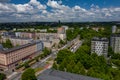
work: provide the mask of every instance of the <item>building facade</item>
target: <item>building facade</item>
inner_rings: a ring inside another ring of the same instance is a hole
[[[33,32],[15,32],[15,36],[21,38],[35,38],[35,33]]]
[[[32,40],[33,42],[33,39],[25,38],[21,38],[13,37],[9,38],[5,37],[2,37],[1,42],[7,42],[5,41],[9,39],[11,42],[13,46],[17,46],[26,44],[31,42]]]
[[[53,41],[57,39],[62,39],[63,41],[66,37],[66,33],[34,33],[20,32],[16,32],[15,35],[16,33],[16,37],[21,38],[30,38],[42,40],[47,41],[45,40]],[[60,32],[61,32],[61,31],[60,30]],[[65,32],[65,31],[64,30],[64,32]]]
[[[94,37],[91,41],[91,53],[95,53],[99,56],[104,55],[106,57],[107,57],[108,51],[108,46],[109,42],[107,38],[102,38]]]
[[[111,46],[113,51],[115,52],[113,53],[120,53],[120,34],[112,34],[110,40],[110,46]]]
[[[5,50],[6,49],[1,49],[0,52],[0,69],[12,69],[13,67],[13,69],[17,66],[22,62],[24,62],[24,61],[32,58],[38,55],[39,55],[40,51],[44,50],[43,49],[43,43],[40,41],[36,41],[23,45],[9,49]]]
[[[112,25],[112,33],[116,33],[117,28],[118,27],[114,25],[113,27]]]
[[[66,26],[61,26],[63,27],[58,28],[57,32],[60,39],[62,40],[66,39],[66,30],[67,30]]]

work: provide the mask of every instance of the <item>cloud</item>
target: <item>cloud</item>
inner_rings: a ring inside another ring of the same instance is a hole
[[[46,5],[42,5],[41,3],[36,0],[31,0],[31,1],[25,4],[16,4],[4,3],[0,3],[0,16],[1,14],[0,19],[1,17],[0,21],[3,21],[4,22],[6,18],[6,22],[13,21],[27,21],[32,20],[31,17],[32,16],[36,14],[38,14],[42,12],[42,11],[46,9]]]
[[[49,7],[59,9],[68,8],[68,6],[62,5],[62,1],[49,0],[48,0],[47,4]]]
[[[19,21],[17,22],[22,21],[22,22],[25,21],[59,21],[57,20],[66,21],[78,21],[76,22],[83,21],[105,21],[120,20],[119,17],[120,19],[120,7],[110,8],[101,8],[97,5],[92,4],[90,7],[90,9],[86,9],[79,6],[80,5],[76,5],[72,7],[70,7],[68,6],[63,4],[61,0],[60,1],[52,0],[47,0],[49,1],[45,4],[41,4],[39,1],[35,0],[30,0],[28,3],[22,4],[5,3],[0,3],[0,22],[12,22]],[[51,9],[48,9],[49,8]]]

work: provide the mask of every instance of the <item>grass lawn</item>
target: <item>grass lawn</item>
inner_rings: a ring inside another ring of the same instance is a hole
[[[34,72],[38,72],[44,69],[45,68],[40,67],[38,68],[33,69],[36,71]]]

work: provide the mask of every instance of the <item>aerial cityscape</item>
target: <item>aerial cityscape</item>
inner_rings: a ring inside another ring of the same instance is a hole
[[[0,0],[0,80],[120,80],[120,0]]]

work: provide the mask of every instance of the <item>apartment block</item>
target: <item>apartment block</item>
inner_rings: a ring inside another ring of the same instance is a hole
[[[53,41],[61,39],[64,40],[66,38],[66,34],[64,33],[65,34],[57,33],[33,33],[19,32],[14,33],[16,34],[16,37],[21,38],[29,38],[38,39],[43,41],[50,40],[48,41]],[[59,41],[58,40],[58,42],[59,42]]]
[[[102,38],[94,37],[91,41],[91,53],[95,53],[99,56],[104,55],[106,57],[107,57],[108,51],[108,46],[109,42],[107,38]]]
[[[17,66],[22,62],[23,62],[36,56],[39,55],[40,51],[44,50],[43,49],[43,43],[40,41],[36,41],[23,45],[9,49],[0,49],[0,69],[13,69]]]
[[[35,38],[35,33],[33,32],[15,32],[15,36],[21,38]]]
[[[14,46],[23,45],[31,42],[32,40],[33,42],[33,39],[27,38],[21,38],[13,37],[9,38],[5,37],[2,37],[1,42],[6,42],[7,39],[9,39],[13,45]]]
[[[114,25],[113,27],[112,25],[112,33],[116,33],[117,28],[118,27]]]
[[[111,46],[113,51],[115,52],[113,53],[120,53],[120,34],[112,34],[110,40],[110,46]]]

